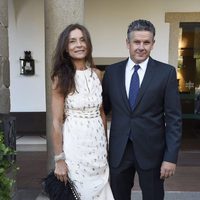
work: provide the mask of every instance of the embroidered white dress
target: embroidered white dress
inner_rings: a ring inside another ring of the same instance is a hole
[[[76,92],[68,96],[65,101],[65,110],[66,118],[63,129],[64,150],[69,171],[69,176],[74,182],[81,196],[81,200],[114,200],[108,181],[109,173],[109,169],[107,161],[106,141],[104,129],[100,115],[99,109],[102,102],[101,94],[102,90],[101,84],[95,72],[94,72],[89,68],[83,71],[77,70],[75,76]]]

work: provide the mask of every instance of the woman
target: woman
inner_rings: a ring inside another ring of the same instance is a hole
[[[113,196],[108,181],[109,171],[107,159],[106,119],[101,105],[102,103],[102,98],[101,94],[102,90],[101,84],[99,78],[99,72],[94,66],[92,56],[92,46],[89,33],[84,26],[77,24],[71,24],[60,34],[55,53],[52,74],[52,103],[53,125],[52,140],[54,148],[55,158],[55,174],[59,180],[67,182],[67,176],[74,182],[81,196],[81,200],[112,200]]]

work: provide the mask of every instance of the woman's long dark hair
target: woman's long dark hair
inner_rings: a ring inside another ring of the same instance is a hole
[[[68,48],[69,40],[69,36],[72,30],[78,29],[82,31],[84,39],[85,39],[87,47],[87,54],[85,60],[90,66],[90,67],[94,67],[94,64],[92,56],[92,45],[90,35],[88,31],[83,25],[77,24],[72,24],[68,26],[67,26],[59,36],[57,44],[53,58],[53,65],[51,75],[51,80],[54,81],[57,76],[58,80],[57,86],[59,90],[60,93],[66,97],[69,93],[73,92],[72,93],[76,90],[74,77],[76,69],[69,54],[66,50]]]

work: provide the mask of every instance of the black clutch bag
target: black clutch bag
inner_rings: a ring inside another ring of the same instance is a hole
[[[49,196],[50,200],[81,200],[79,195],[75,187],[75,186],[72,181],[68,178],[67,184],[65,186],[65,183],[58,180],[53,171],[49,173],[47,177],[43,179],[43,184],[45,193]]]

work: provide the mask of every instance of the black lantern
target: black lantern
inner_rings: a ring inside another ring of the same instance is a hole
[[[23,75],[34,75],[35,71],[34,60],[33,60],[31,55],[31,51],[24,51],[24,59],[21,59],[20,57],[20,74]]]

